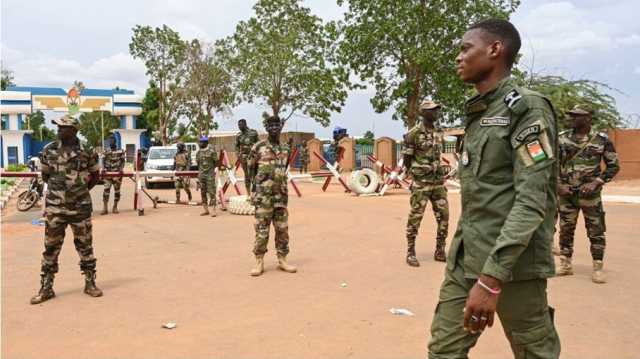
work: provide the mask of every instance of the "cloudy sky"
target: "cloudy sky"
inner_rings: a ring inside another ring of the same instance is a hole
[[[128,54],[128,46],[132,33],[131,28],[138,24],[160,25],[166,24],[178,31],[185,38],[214,40],[231,34],[237,22],[251,17],[253,0],[177,0],[45,1],[3,0],[1,4],[1,57],[3,65],[14,72],[16,84],[27,86],[52,86],[68,88],[74,80],[82,80],[90,88],[111,88],[118,86],[143,92],[147,83],[144,66]],[[522,5],[512,18],[523,38],[523,65],[543,74],[558,74],[570,79],[588,78],[608,83],[621,92],[615,94],[620,111],[640,125],[640,22],[636,20],[640,9],[639,0],[573,0],[565,1],[543,0],[522,0]],[[391,113],[376,114],[369,103],[370,93],[360,92],[351,94],[342,113],[332,116],[332,127],[324,129],[305,118],[294,118],[286,125],[291,129],[314,131],[321,137],[328,137],[333,126],[347,127],[352,135],[359,135],[372,128],[376,134],[399,138],[403,131],[402,124],[391,120]],[[221,120],[221,130],[234,130],[237,118],[246,117],[252,125],[257,127],[262,109],[254,105],[244,104],[233,110],[233,117]],[[331,0],[304,0],[314,13],[328,20],[338,19],[343,11]]]

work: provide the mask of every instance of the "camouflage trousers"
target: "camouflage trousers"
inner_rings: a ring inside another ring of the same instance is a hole
[[[579,212],[583,212],[587,234],[591,244],[590,249],[593,260],[602,260],[604,256],[605,246],[606,246],[605,235],[606,228],[605,221],[605,211],[604,213],[600,192],[589,195],[574,194],[569,196],[558,196],[559,218],[559,226],[560,228],[559,241],[561,253],[567,257],[571,257],[573,253],[574,243],[574,235],[577,223]]]
[[[116,202],[120,200],[120,190],[122,182],[122,178],[106,178],[104,180],[103,202],[108,202],[110,194],[111,188],[112,186],[114,190],[114,201],[117,201]]]
[[[421,188],[412,189],[410,200],[411,207],[407,223],[406,234],[408,245],[408,251],[413,254],[415,253],[415,242],[424,214],[427,205],[430,200],[437,224],[436,240],[438,245],[444,245],[448,234],[449,208],[447,197],[447,188],[443,185],[432,185]]]
[[[249,175],[248,174],[248,163],[246,160],[242,159],[240,161],[242,170],[243,170],[244,183],[247,196],[251,194],[251,187],[252,183],[250,182],[254,179]]]
[[[199,176],[198,178],[200,189],[202,201],[203,204],[207,204],[212,206],[216,206],[216,189],[217,191],[216,178],[213,176]]]
[[[190,178],[188,177],[176,177],[174,183],[176,191],[178,191],[181,189],[185,189],[185,191],[189,191],[190,187]]]
[[[74,244],[80,258],[80,266],[81,270],[94,270],[96,265],[96,260],[93,253],[92,238],[92,224],[90,216],[82,215],[75,215],[47,214],[45,224],[45,234],[44,243],[45,249],[43,253],[42,264],[42,273],[58,273],[58,258],[63,244],[67,225],[71,227],[74,238]]]
[[[267,251],[267,246],[269,238],[269,233],[272,222],[275,230],[275,245],[278,255],[285,256],[289,253],[288,216],[288,211],[286,207],[268,207],[268,208],[257,206],[255,213],[255,240],[253,253],[257,256],[264,255]]]

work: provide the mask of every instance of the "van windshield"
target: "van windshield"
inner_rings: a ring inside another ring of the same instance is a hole
[[[149,155],[149,159],[172,159],[174,158],[177,151],[177,149],[173,148],[169,148],[165,149],[154,149],[150,151]]]

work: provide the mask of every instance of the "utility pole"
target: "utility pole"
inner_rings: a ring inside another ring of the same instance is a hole
[[[104,126],[103,119],[104,111],[101,111],[101,147],[104,153]]]

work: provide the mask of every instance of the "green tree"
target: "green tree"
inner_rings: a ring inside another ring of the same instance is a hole
[[[393,120],[402,119],[407,127],[414,126],[418,115],[418,107],[422,97],[430,97],[444,105],[443,112],[445,120],[453,121],[461,115],[460,108],[465,96],[465,87],[458,78],[454,69],[455,57],[459,50],[458,42],[470,24],[484,18],[493,17],[507,18],[519,5],[520,0],[400,0],[337,0],[339,5],[347,4],[348,8],[343,20],[338,23],[341,37],[338,55],[362,80],[373,83],[376,92],[371,102],[375,111],[380,113],[394,107]]]
[[[8,87],[15,86],[15,83],[13,82],[14,78],[13,72],[9,69],[5,68],[3,64],[0,64],[1,79],[0,84],[0,89],[5,91]]]
[[[36,140],[41,141],[50,141],[55,139],[56,135],[54,131],[46,127],[45,123],[46,119],[42,111],[39,110],[27,116],[26,123],[27,129],[33,130],[33,136]]]
[[[110,135],[111,131],[119,127],[119,120],[109,112],[105,111],[94,111],[96,112],[84,113],[81,114],[79,120],[80,123],[79,132],[86,140],[87,144],[92,148],[99,147],[103,147],[101,142],[102,138],[101,117],[103,115],[104,133],[105,140]]]
[[[373,132],[371,131],[366,131],[362,138],[356,140],[357,145],[358,144],[365,145],[373,145],[375,142],[375,136]]]
[[[229,111],[236,102],[236,94],[230,73],[221,58],[221,51],[215,52],[215,46],[208,45],[197,40],[193,40],[188,46],[187,55],[187,74],[183,90],[183,100],[181,114],[188,118],[191,130],[197,135],[208,134],[211,129],[218,127],[214,117],[215,112]]]
[[[339,112],[344,104],[349,86],[348,71],[334,64],[331,60],[333,45],[337,37],[335,27],[330,24],[325,24],[298,0],[258,0],[254,6],[255,15],[247,21],[242,21],[237,25],[235,33],[224,41],[225,46],[223,52],[229,57],[238,81],[238,88],[243,100],[252,103],[256,101],[269,107],[272,115],[279,115],[285,122],[295,113],[303,114],[314,119],[324,126],[329,125],[331,112]]]
[[[615,98],[609,93],[618,91],[604,83],[586,79],[572,80],[568,80],[560,76],[550,75],[545,76],[532,74],[526,72],[516,73],[516,77],[521,85],[525,86],[544,95],[550,99],[559,118],[561,128],[566,127],[568,117],[565,113],[577,104],[582,103],[589,104],[595,111],[593,119],[593,127],[597,130],[601,130],[618,127],[623,125],[623,119],[617,109]]]
[[[183,79],[185,67],[186,43],[181,40],[179,34],[165,25],[153,29],[149,26],[136,25],[133,29],[133,34],[129,49],[132,56],[145,62],[146,73],[157,86],[159,91],[158,125],[163,145],[168,144],[169,128],[177,119],[178,114],[177,110],[180,99],[175,90]]]
[[[159,122],[158,118],[159,110],[159,90],[157,86],[154,82],[150,81],[149,86],[145,92],[145,95],[142,101],[142,111],[136,122],[137,127],[140,129],[146,129],[151,134],[158,129]]]

